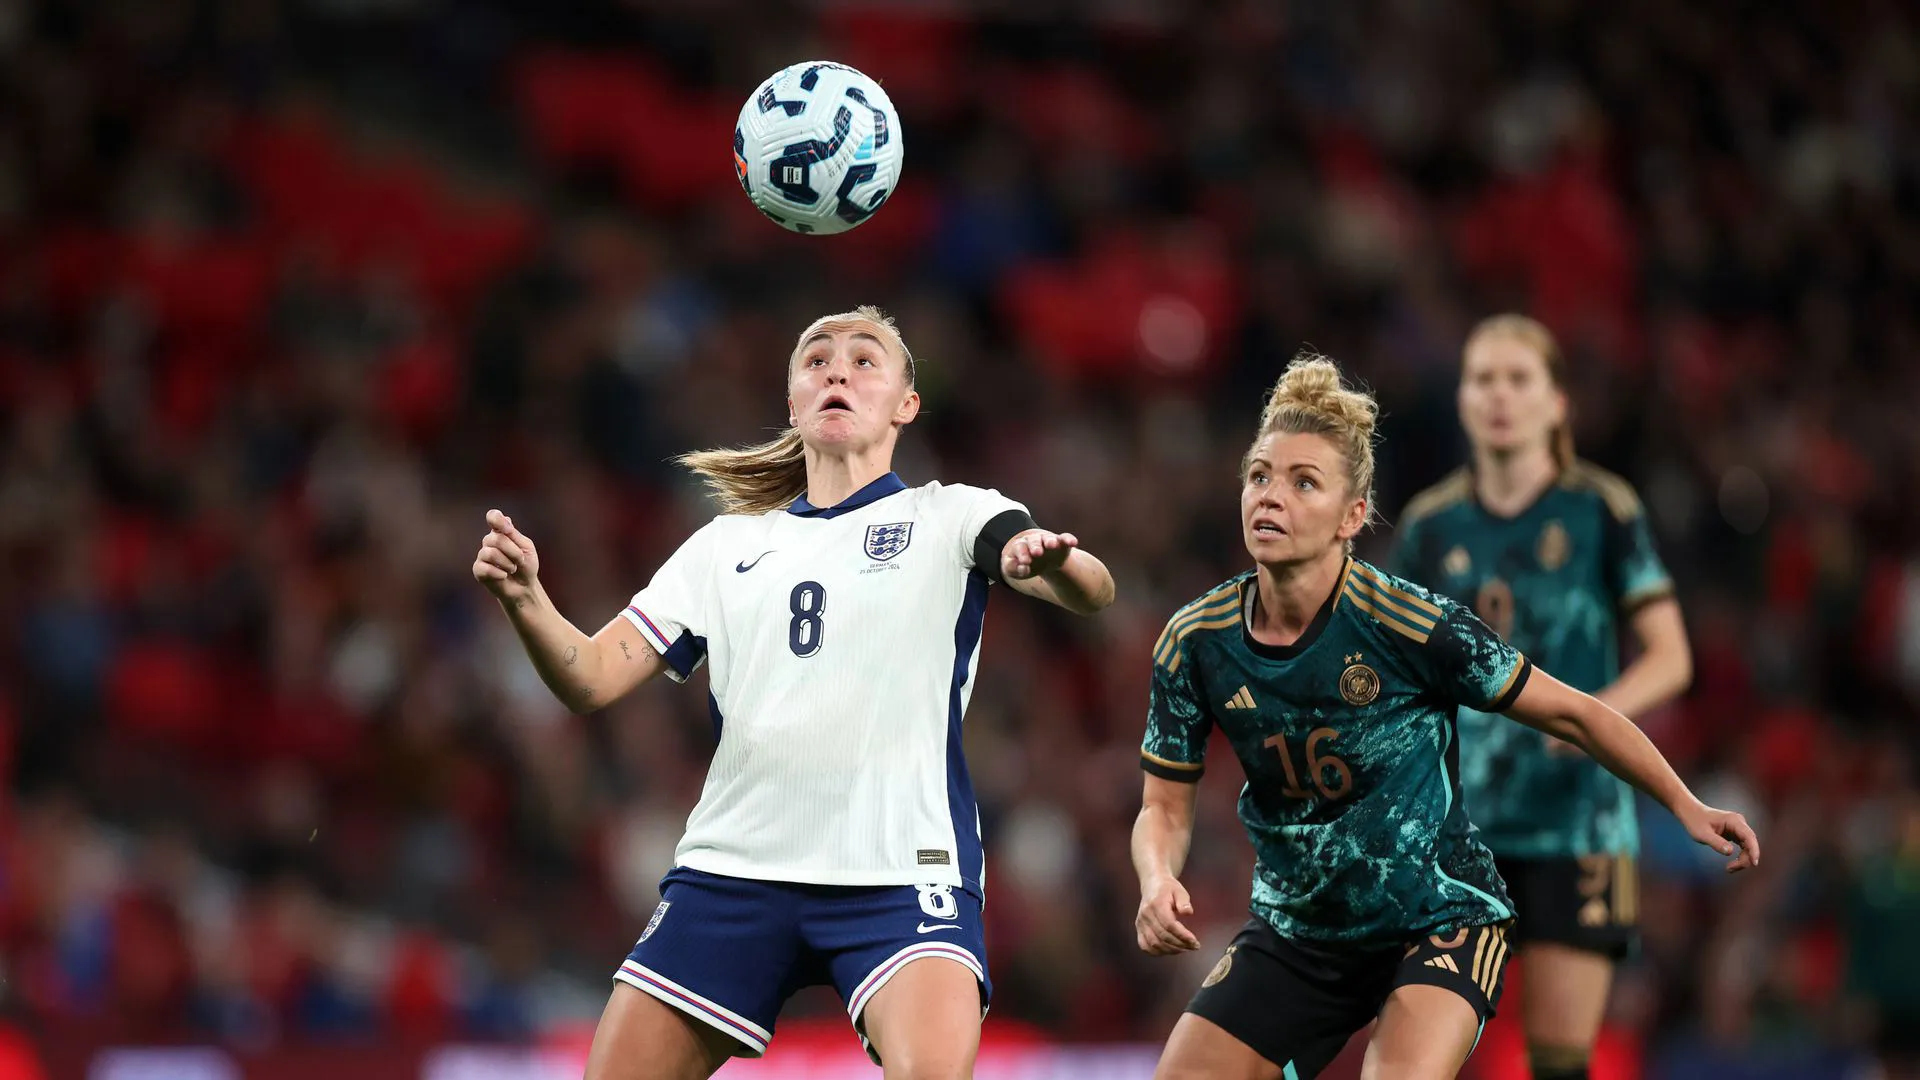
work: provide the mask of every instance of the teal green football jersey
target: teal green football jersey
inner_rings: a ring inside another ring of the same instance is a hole
[[[1514,518],[1495,517],[1474,499],[1471,475],[1464,468],[1410,502],[1396,533],[1393,571],[1473,608],[1481,618],[1551,675],[1584,692],[1597,692],[1618,678],[1621,618],[1639,605],[1672,594],[1672,583],[1656,551],[1641,503],[1624,479],[1578,461],[1537,502]],[[1572,746],[1499,717],[1468,711],[1461,715],[1461,777],[1469,810],[1487,845],[1500,856],[1543,857],[1638,853],[1638,833],[1631,788]]]
[[[1507,920],[1512,908],[1488,850],[1475,839],[1459,793],[1455,715],[1462,704],[1499,711],[1518,696],[1530,670],[1527,660],[1464,607],[1349,558],[1338,586],[1298,643],[1284,648],[1254,641],[1246,623],[1257,588],[1254,570],[1241,574],[1176,612],[1156,646],[1142,768],[1167,780],[1197,781],[1203,769],[1211,730],[1224,734],[1247,775],[1237,808],[1257,856],[1250,909],[1285,937],[1315,941],[1381,943]]]

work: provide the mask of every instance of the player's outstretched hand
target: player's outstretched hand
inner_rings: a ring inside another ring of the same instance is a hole
[[[1175,878],[1165,877],[1144,893],[1136,918],[1137,946],[1150,955],[1168,955],[1199,949],[1199,939],[1180,922],[1182,916],[1192,916],[1193,909],[1188,892]]]
[[[1002,580],[1022,580],[1047,574],[1063,566],[1072,549],[1078,546],[1077,538],[1072,533],[1055,533],[1040,529],[1032,529],[1017,535],[1007,543],[1002,553]]]
[[[517,530],[508,516],[498,509],[492,509],[485,515],[489,530],[483,539],[472,568],[473,576],[503,603],[515,605],[533,593],[540,561],[534,543]]]
[[[1696,803],[1695,808],[1681,819],[1691,837],[1723,855],[1736,856],[1726,867],[1729,873],[1757,866],[1760,859],[1760,845],[1755,833],[1741,814]]]

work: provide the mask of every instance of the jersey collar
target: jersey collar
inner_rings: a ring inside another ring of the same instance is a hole
[[[1523,519],[1540,507],[1555,490],[1565,486],[1570,470],[1564,466],[1557,469],[1551,482],[1531,501],[1516,513],[1509,515],[1499,514],[1488,507],[1481,499],[1477,485],[1477,479],[1473,466],[1470,461],[1466,467],[1472,504],[1483,516],[1497,522],[1514,522]]]
[[[1251,628],[1258,589],[1257,572],[1246,580],[1242,609],[1241,625],[1243,641],[1250,651],[1265,658],[1278,661],[1287,661],[1297,658],[1314,644],[1330,622],[1332,615],[1342,596],[1353,567],[1353,556],[1348,556],[1332,591],[1308,626],[1293,644],[1284,646],[1266,644],[1254,638]]]
[[[788,507],[787,512],[797,516],[830,519],[857,509],[905,489],[906,485],[894,472],[888,472],[857,491],[838,504],[828,507],[817,507],[810,503],[803,493]]]

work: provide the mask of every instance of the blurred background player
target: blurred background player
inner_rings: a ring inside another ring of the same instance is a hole
[[[1471,448],[1471,462],[1411,501],[1400,520],[1391,564],[1395,573],[1469,606],[1518,650],[1629,718],[1638,718],[1684,692],[1691,677],[1691,656],[1679,605],[1639,501],[1629,483],[1574,456],[1561,351],[1548,328],[1530,317],[1508,313],[1481,321],[1465,342],[1458,399],[1461,422]],[[1529,1056],[1535,1080],[1584,1080],[1606,1007],[1613,964],[1629,952],[1638,916],[1636,803],[1628,785],[1563,742],[1504,722],[1496,716],[1467,707],[1460,715],[1460,779],[1469,814],[1495,859],[1518,912],[1510,937],[1524,970],[1522,1001]],[[1619,653],[1622,624],[1630,629],[1640,655],[1622,671]]]
[[[1466,607],[1355,560],[1349,546],[1371,519],[1375,401],[1346,387],[1331,360],[1297,357],[1272,392],[1242,470],[1242,538],[1256,565],[1176,612],[1154,651],[1151,705],[1140,759],[1147,776],[1132,847],[1142,895],[1136,941],[1148,953],[1168,954],[1200,947],[1182,921],[1194,908],[1178,877],[1192,838],[1196,789],[1211,729],[1222,728],[1248,776],[1238,809],[1256,852],[1250,920],[1203,983],[1169,1038],[1157,1076],[1296,1080],[1318,1075],[1357,1030],[1378,1017],[1363,1065],[1363,1077],[1452,1078],[1465,1062],[1500,994],[1513,909],[1489,851],[1475,839],[1460,792],[1456,711],[1461,704],[1500,713],[1578,745],[1666,805],[1694,839],[1733,859],[1729,871],[1758,864],[1759,846],[1743,817],[1700,803],[1640,730],[1610,707],[1540,671]]]
[[[497,596],[545,683],[574,711],[599,709],[661,672],[680,682],[708,660],[718,748],[652,918],[620,971],[591,1048],[586,1074],[594,1080],[707,1077],[731,1056],[763,1054],[783,1001],[804,986],[830,982],[845,1000],[849,1016],[888,1077],[970,1077],[989,989],[981,916],[984,861],[959,729],[972,684],[990,581],[1088,615],[1112,602],[1112,577],[1071,535],[1038,530],[1024,507],[990,490],[933,483],[910,489],[890,468],[899,432],[920,410],[911,354],[887,315],[865,307],[817,320],[802,333],[788,363],[789,430],[763,446],[687,454],[681,460],[710,483],[726,511],[684,542],[622,613],[589,638],[559,614],[539,583],[536,548],[496,509],[472,571]]]

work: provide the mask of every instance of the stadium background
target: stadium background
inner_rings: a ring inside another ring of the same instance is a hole
[[[0,925],[0,1076],[359,1076],[565,1075],[664,871],[710,749],[703,694],[659,686],[585,720],[551,702],[468,567],[486,506],[504,506],[541,546],[546,582],[576,622],[597,627],[710,510],[664,459],[675,450],[756,439],[783,419],[780,362],[808,317],[870,301],[893,309],[920,356],[926,410],[903,442],[902,475],[1001,486],[1109,561],[1121,599],[1093,621],[994,603],[967,735],[989,850],[996,1074],[1121,1076],[1142,1067],[1245,907],[1249,851],[1232,815],[1233,767],[1209,776],[1188,882],[1210,953],[1177,963],[1135,952],[1127,845],[1150,644],[1171,609],[1239,567],[1234,472],[1266,384],[1303,342],[1338,357],[1386,406],[1376,558],[1401,504],[1460,460],[1452,394],[1462,334],[1479,315],[1515,307],[1543,317],[1568,345],[1582,453],[1639,485],[1682,593],[1698,662],[1693,692],[1645,725],[1706,798],[1748,812],[1768,842],[1761,872],[1728,881],[1657,813],[1646,821],[1645,950],[1620,976],[1599,1076],[1857,1077],[1920,1041],[1920,724],[1920,43],[1913,9],[1892,0],[1796,5],[1551,0],[1232,3],[761,4],[511,4],[501,0],[14,0],[0,4]],[[882,79],[904,115],[906,181],[871,223],[837,240],[791,238],[754,214],[729,175],[728,132],[744,93],[772,69],[801,58],[843,59]],[[790,1006],[768,1061],[738,1075],[801,1075],[809,1057],[854,1052],[832,995],[814,991]],[[1471,1069],[1514,1076],[1515,1034],[1497,1022]],[[548,1057],[446,1046],[544,1046]],[[172,1057],[102,1052],[171,1044]]]

